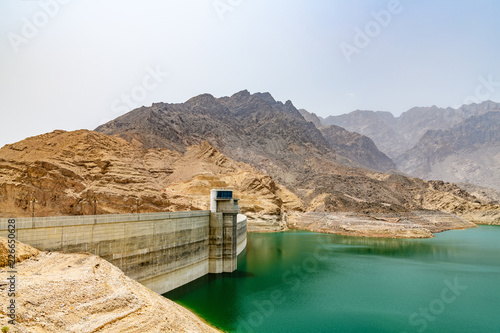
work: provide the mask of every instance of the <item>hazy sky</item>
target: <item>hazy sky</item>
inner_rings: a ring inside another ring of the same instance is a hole
[[[500,1],[368,0],[121,0],[1,0],[0,5],[0,105],[1,113],[0,146],[57,129],[73,130],[83,128],[91,129],[138,106],[159,102],[182,102],[201,93],[210,93],[217,97],[227,96],[246,88],[252,93],[268,91],[279,101],[292,100],[295,106],[324,116],[349,112],[356,109],[384,110],[399,114],[414,106],[453,106],[490,99],[500,102]]]

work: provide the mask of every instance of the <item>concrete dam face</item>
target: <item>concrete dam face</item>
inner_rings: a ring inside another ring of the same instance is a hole
[[[211,190],[211,209],[207,211],[198,211],[132,214],[44,217],[15,219],[15,232],[17,240],[45,251],[58,251],[70,253],[79,252],[88,252],[99,256],[118,267],[128,276],[156,292],[162,294],[210,273],[233,272],[237,267],[237,255],[245,249],[247,238],[247,217],[239,213],[238,200],[233,198],[231,190]],[[12,219],[0,219],[0,236],[7,237],[12,231]]]

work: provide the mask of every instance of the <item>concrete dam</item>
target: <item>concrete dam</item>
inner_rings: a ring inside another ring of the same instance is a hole
[[[246,248],[247,236],[247,217],[239,213],[238,200],[233,198],[231,190],[212,190],[210,210],[200,211],[129,214],[21,218],[15,219],[15,234],[17,240],[44,251],[57,251],[69,253],[86,252],[98,255],[121,269],[126,275],[158,293],[162,294],[210,273],[234,272],[237,267],[237,255]],[[5,237],[9,236],[9,224],[12,232],[12,219],[0,219],[0,236]]]

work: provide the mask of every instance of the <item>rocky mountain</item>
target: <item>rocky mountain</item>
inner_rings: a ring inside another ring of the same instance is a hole
[[[300,114],[303,116],[306,121],[311,122],[319,129],[322,127],[323,127],[322,122],[322,118],[318,117],[315,113],[311,113],[304,109],[299,109]]]
[[[229,187],[235,190],[243,212],[250,216],[270,221],[280,228],[286,213],[305,211],[339,211],[369,214],[403,212],[422,209],[436,209],[459,214],[469,213],[475,221],[494,221],[498,216],[487,212],[499,210],[494,203],[484,201],[451,184],[429,182],[394,174],[386,174],[338,163],[351,161],[336,153],[327,139],[330,134],[354,145],[363,144],[363,138],[335,127],[325,128],[325,136],[312,124],[306,121],[290,102],[284,103],[277,102],[268,94],[250,94],[242,92],[232,96],[217,99],[206,95],[199,96],[181,104],[156,104],[152,107],[137,109],[99,128],[115,136],[84,130],[70,132],[56,131],[4,146],[0,151],[0,216],[31,216],[34,207],[36,216],[120,213],[207,209],[209,189],[217,187]]]
[[[306,121],[312,122],[320,131],[330,145],[338,155],[346,157],[360,167],[380,171],[390,171],[396,169],[395,163],[377,148],[374,142],[368,137],[355,132],[350,132],[341,127],[333,125],[324,127],[321,122],[323,120],[315,114],[311,113],[304,109],[300,109],[299,111]]]
[[[85,130],[72,132],[56,131],[24,140],[0,149],[0,216],[31,216],[35,199],[35,216],[121,213],[168,211],[196,209],[208,209],[209,190],[215,187],[231,187],[241,199],[242,212],[266,214],[278,214],[283,210],[302,209],[301,202],[294,194],[275,182],[270,176],[262,174],[247,164],[231,160],[206,142],[187,147],[183,153],[162,149],[143,149],[120,138]]]
[[[325,119],[320,118],[323,125],[334,124],[365,135],[371,138],[379,148],[395,162],[398,169],[414,176],[426,179],[440,179],[453,182],[460,182],[500,189],[500,180],[497,166],[500,152],[495,136],[492,133],[500,126],[496,116],[487,114],[500,110],[500,103],[487,101],[479,104],[462,105],[459,109],[431,107],[415,107],[395,118],[390,112],[358,111],[338,116],[331,116]],[[490,137],[483,137],[483,133],[489,133]]]
[[[387,171],[396,170],[396,165],[392,160],[379,150],[373,141],[368,137],[354,132],[350,132],[341,127],[333,125],[326,127],[322,127],[320,131],[328,142],[338,154],[345,156],[351,160],[357,162],[362,167],[368,168],[381,171]]]
[[[252,164],[281,183],[290,184],[295,182],[307,164],[307,160],[314,157],[335,160],[335,153],[316,127],[304,119],[290,101],[284,103],[278,102],[268,93],[251,94],[247,91],[242,91],[230,97],[216,98],[207,94],[194,97],[184,103],[177,104],[157,103],[150,107],[143,107],[132,111],[110,122],[98,127],[96,131],[112,135],[117,135],[145,148],[165,148],[183,152],[187,146],[197,144],[205,140],[232,159]]]
[[[500,204],[500,192],[488,187],[483,187],[475,185],[468,183],[457,183],[457,187],[458,186],[472,195],[480,199],[482,202],[494,204]]]
[[[425,133],[415,146],[401,155],[396,159],[398,166],[404,171],[416,176],[426,179],[441,179],[446,181],[471,183],[500,190],[500,112],[492,111],[478,116],[473,116],[447,130],[430,130]]]
[[[337,153],[322,133],[310,122],[306,121],[290,101],[283,103],[275,101],[269,93],[251,93],[243,91],[229,97],[215,98],[210,95],[201,95],[179,104],[156,103],[151,107],[139,108],[97,128],[99,132],[124,138],[137,147],[172,149],[182,154],[188,146],[205,140],[223,154],[234,160],[247,163],[293,192],[301,200],[305,211],[352,211],[368,213],[386,213],[420,209],[439,209],[456,213],[471,211],[483,212],[486,207],[481,201],[455,186],[436,187],[434,183],[398,175],[390,175],[359,168],[347,158]],[[355,142],[364,142],[335,128],[330,128],[332,136]]]
[[[392,114],[388,112],[376,111],[369,111],[357,110],[348,114],[344,114],[339,116],[330,116],[324,119],[321,123],[325,126],[334,125],[342,127],[349,131],[359,133],[372,139],[380,150],[392,158],[396,155],[398,150],[404,151],[407,144],[403,136],[398,133],[397,129],[396,120]]]
[[[477,104],[464,105],[457,109],[449,108],[439,108],[435,106],[429,107],[415,107],[403,113],[398,117],[394,117],[390,112],[374,111],[363,111],[359,110],[346,114],[338,116],[330,116],[322,120],[323,126],[332,125],[341,126],[349,131],[353,131],[371,137],[379,149],[393,159],[395,159],[409,149],[413,147],[428,130],[447,130],[457,125],[470,117],[484,114],[492,110],[500,110],[500,104],[489,101]]]

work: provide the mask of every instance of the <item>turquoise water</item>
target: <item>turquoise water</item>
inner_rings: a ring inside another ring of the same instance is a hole
[[[296,231],[268,234],[249,234],[247,250],[239,258],[236,273],[202,278],[165,295],[196,313],[221,330],[231,332],[441,332],[500,332],[500,227],[482,226],[478,228],[436,234],[434,239],[410,240],[361,238]]]

